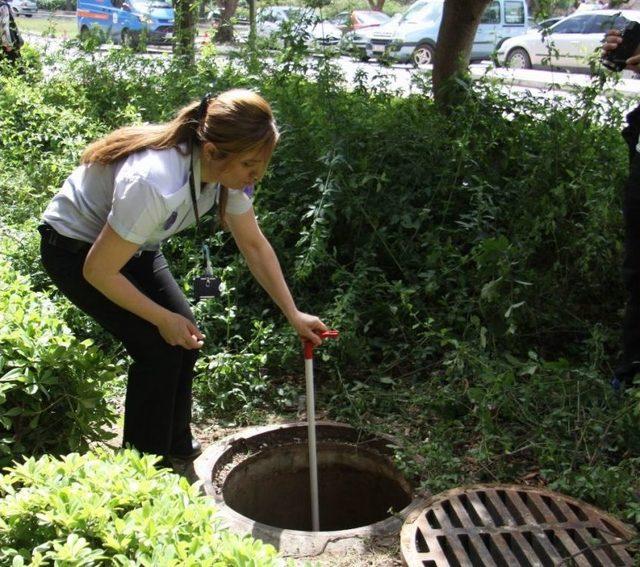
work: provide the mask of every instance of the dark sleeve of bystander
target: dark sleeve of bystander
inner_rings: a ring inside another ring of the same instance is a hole
[[[640,104],[626,116],[627,126],[622,131],[622,135],[628,145],[629,151],[629,157],[632,161],[640,138]]]

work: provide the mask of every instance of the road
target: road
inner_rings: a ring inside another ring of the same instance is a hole
[[[592,78],[583,73],[548,70],[535,70],[494,68],[490,61],[469,66],[473,78],[487,77],[501,84],[504,90],[514,95],[526,91],[541,96],[550,97],[560,93],[569,93],[577,87],[589,86]],[[360,80],[369,85],[388,85],[404,95],[420,91],[419,80],[431,71],[431,66],[417,69],[410,65],[397,64],[390,66],[383,66],[374,61],[361,62],[345,56],[334,59],[345,75],[346,84],[351,85]],[[607,88],[623,95],[628,99],[631,106],[640,96],[640,79],[636,79],[632,73],[625,71],[617,83]],[[42,38],[34,34],[25,33],[28,40],[42,46],[46,46],[49,51],[61,49],[61,40],[54,38]],[[34,18],[75,19],[75,13],[59,13],[53,14],[40,10]],[[170,52],[170,47],[149,46],[147,57]],[[202,24],[197,41],[198,45],[210,39],[206,32],[211,30],[210,26]],[[218,53],[224,58],[235,46],[217,45]],[[236,31],[240,41],[246,40],[247,26],[236,26]],[[103,49],[117,49],[118,46],[108,45]]]

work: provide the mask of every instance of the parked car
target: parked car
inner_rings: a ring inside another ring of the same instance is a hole
[[[350,55],[362,61],[367,61],[369,58],[366,51],[366,47],[371,41],[371,37],[375,28],[364,28],[357,31],[350,31],[345,33],[340,40],[339,45],[340,52],[344,54]]]
[[[512,68],[530,68],[540,66],[548,66],[568,68],[589,68],[588,57],[600,49],[605,32],[612,28],[622,29],[629,21],[640,21],[640,11],[632,10],[594,10],[571,14],[553,25],[543,32],[537,31],[506,40],[498,49],[497,58],[499,63]]]
[[[77,26],[82,37],[92,28],[98,28],[113,39],[114,43],[121,43],[134,46],[138,44],[141,34],[146,34],[147,43],[159,44],[168,43],[172,40],[174,28],[174,11],[170,4],[160,0],[77,0]]]
[[[600,3],[590,2],[580,2],[577,6],[574,13],[587,12],[601,9],[604,7]]]
[[[372,57],[386,56],[398,62],[412,62],[416,65],[432,64],[444,7],[444,0],[416,0],[406,11],[397,25],[383,24],[373,33],[371,41],[367,48],[367,56]],[[473,42],[471,54],[471,59],[482,59],[490,56],[498,45],[507,38],[526,32],[528,28],[528,14],[525,0],[492,0],[484,11]]]
[[[534,24],[530,29],[529,32],[536,31],[541,31],[545,30],[562,20],[566,16],[554,16],[556,17],[551,17]]]
[[[390,16],[380,11],[366,10],[354,10],[350,11],[344,11],[339,13],[328,21],[344,33],[369,27],[378,26],[387,22],[390,20]]]
[[[204,19],[212,23],[214,28],[218,26],[222,16],[222,9],[220,6],[213,4],[203,7]],[[242,6],[238,6],[231,20],[235,24],[249,25],[248,10]]]
[[[32,0],[7,0],[15,16],[22,16],[31,17],[37,13],[37,4]]]
[[[337,45],[342,35],[341,31],[334,25],[328,21],[321,21],[317,12],[313,9],[295,6],[268,6],[258,10],[256,14],[256,33],[259,37],[272,38],[279,42],[287,29],[293,33],[304,36],[305,43],[309,45]]]
[[[390,22],[392,18],[384,13],[375,11],[361,11],[355,10],[352,12],[343,12],[330,21],[335,24],[339,29],[343,29],[343,35],[340,41],[340,51],[351,55],[365,62],[368,58],[366,54],[366,45],[371,41],[371,37],[375,29]],[[339,19],[342,15],[343,27],[336,23]],[[394,16],[396,21],[400,18],[400,14]],[[348,22],[345,21],[348,15]]]

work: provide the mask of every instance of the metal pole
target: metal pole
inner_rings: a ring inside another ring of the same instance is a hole
[[[319,517],[319,504],[318,485],[317,462],[316,434],[315,419],[315,402],[313,372],[313,358],[305,357],[306,398],[307,407],[308,437],[309,457],[310,479],[311,508],[312,516],[312,530],[317,532],[320,528]]]
[[[315,400],[313,370],[313,353],[314,345],[310,340],[306,340],[304,344],[305,373],[306,383],[306,393],[308,434],[310,481],[311,507],[312,517],[312,531],[320,531],[318,481],[317,458],[315,412]],[[340,334],[335,330],[326,330],[324,331],[315,331],[321,339],[330,338],[337,338]]]

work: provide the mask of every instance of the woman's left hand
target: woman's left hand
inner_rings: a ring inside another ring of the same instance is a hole
[[[316,316],[297,311],[289,317],[289,321],[301,339],[303,343],[307,340],[311,341],[316,346],[322,345],[322,339],[313,331],[324,331],[328,330],[325,324]]]

